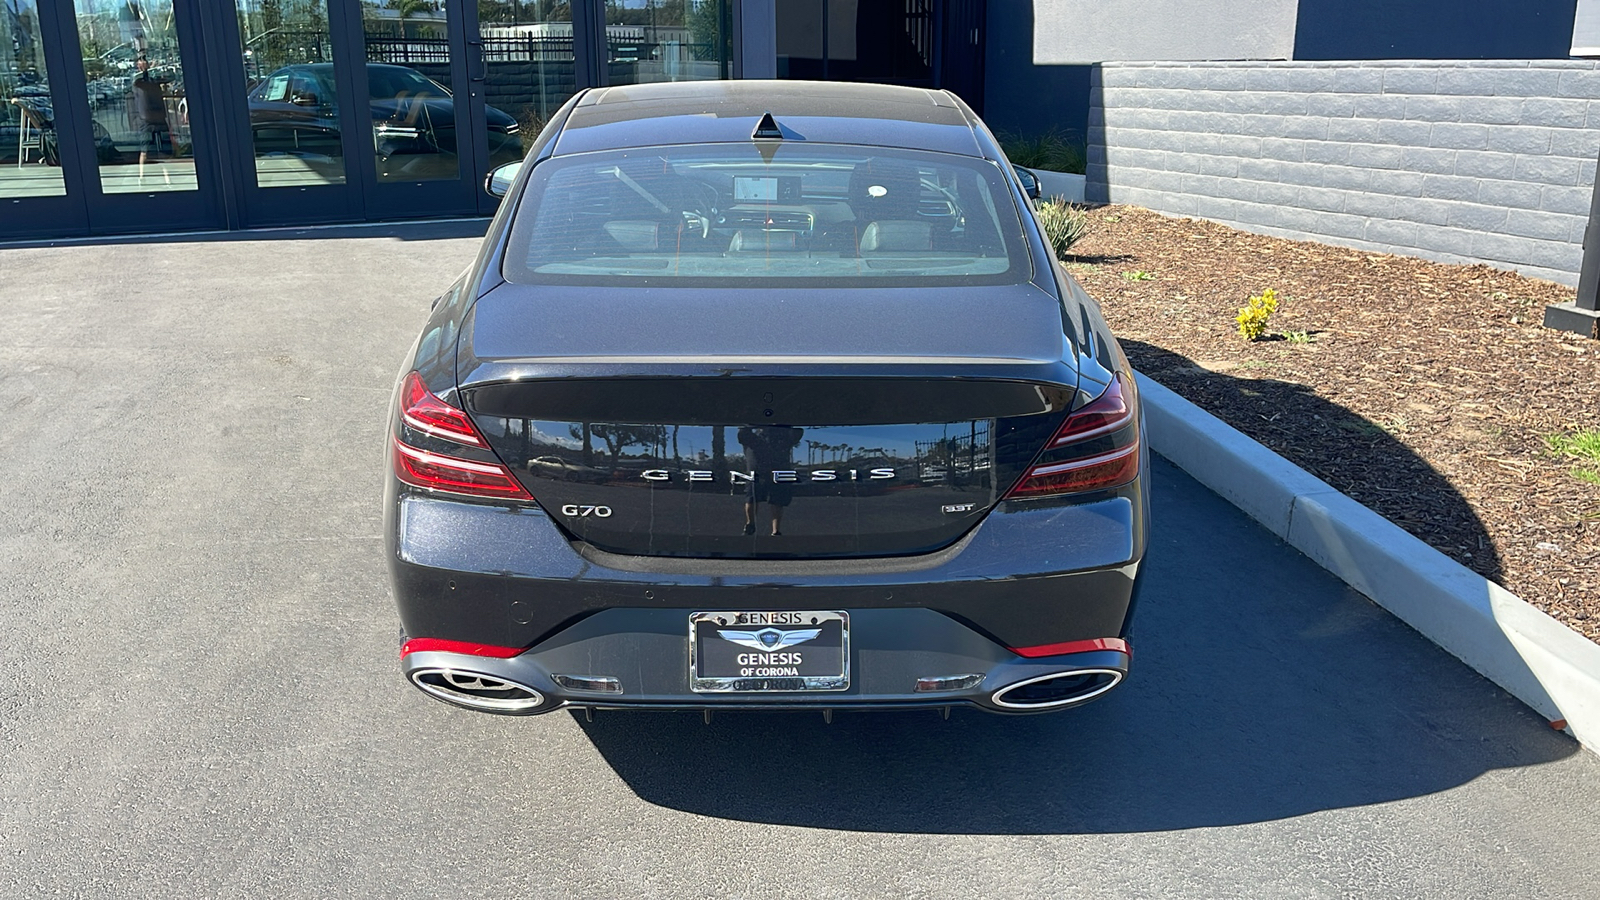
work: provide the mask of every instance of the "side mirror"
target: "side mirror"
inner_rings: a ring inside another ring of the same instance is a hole
[[[509,191],[524,162],[520,160],[499,166],[491,171],[487,177],[484,186],[487,193],[497,198],[504,198]]]
[[[1026,196],[1035,200],[1040,199],[1042,195],[1041,185],[1036,175],[1031,171],[1020,166],[1013,165],[1014,172],[1019,180]]]

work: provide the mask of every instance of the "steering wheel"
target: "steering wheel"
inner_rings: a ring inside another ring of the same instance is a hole
[[[703,182],[696,182],[693,192],[696,196],[692,198],[694,202],[693,208],[680,211],[685,223],[692,230],[697,230],[702,239],[708,238],[713,223],[717,215],[717,191]]]

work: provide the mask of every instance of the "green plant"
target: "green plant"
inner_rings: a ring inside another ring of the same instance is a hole
[[[1276,310],[1278,303],[1278,296],[1275,289],[1269,288],[1259,294],[1249,298],[1247,306],[1240,309],[1236,320],[1239,332],[1246,339],[1252,341],[1258,340],[1265,334],[1269,318]]]
[[[1025,167],[1080,174],[1085,172],[1086,153],[1084,144],[1074,133],[1052,129],[1041,134],[1034,135],[1006,132],[999,135],[1002,149],[1007,157],[1013,164]]]
[[[1315,338],[1307,331],[1301,330],[1299,331],[1290,331],[1284,332],[1284,337],[1289,343],[1296,344],[1310,344]]]
[[[1130,281],[1145,281],[1154,280],[1154,274],[1143,270],[1135,270],[1133,271],[1126,271],[1121,274],[1123,278]]]
[[[1036,204],[1036,211],[1041,225],[1057,257],[1065,258],[1070,247],[1087,235],[1091,229],[1089,217],[1086,211],[1058,198],[1053,198]]]
[[[1579,463],[1572,469],[1572,476],[1587,483],[1600,484],[1600,430],[1593,429],[1585,430],[1580,429],[1569,432],[1546,435],[1544,439],[1547,447],[1551,453],[1575,460]]]
[[[1552,452],[1577,459],[1584,462],[1600,465],[1600,430],[1577,430],[1569,433],[1558,433],[1545,436],[1546,445]]]

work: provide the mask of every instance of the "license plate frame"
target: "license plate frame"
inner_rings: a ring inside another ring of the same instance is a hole
[[[836,610],[771,611],[694,611],[688,619],[690,689],[697,693],[728,693],[751,694],[837,692],[850,687],[849,613]],[[747,655],[763,660],[746,665],[739,660]],[[791,666],[785,656],[799,656],[799,662]],[[812,652],[812,662],[804,660],[807,651]],[[814,629],[818,634],[805,636]]]

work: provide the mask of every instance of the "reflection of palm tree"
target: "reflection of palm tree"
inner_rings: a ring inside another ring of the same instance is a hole
[[[719,482],[723,481],[728,469],[726,457],[726,445],[725,426],[717,425],[712,428],[712,467],[715,477]]]

